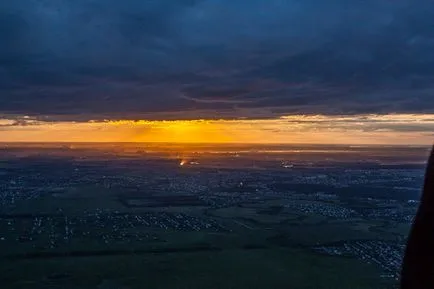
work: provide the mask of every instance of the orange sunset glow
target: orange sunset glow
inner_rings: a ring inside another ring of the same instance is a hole
[[[9,119],[1,119],[1,136],[0,141],[5,142],[160,142],[183,143],[264,143],[359,144],[431,144],[434,130],[434,115],[394,114],[396,115],[368,115],[350,116],[296,115],[270,119],[218,120],[178,120],[166,121],[132,120],[73,122],[47,122],[26,118],[25,123],[16,123]]]

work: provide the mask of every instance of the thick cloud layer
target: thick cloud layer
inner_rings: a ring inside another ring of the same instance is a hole
[[[429,0],[412,1],[408,0],[334,0],[330,1],[312,0],[141,0],[120,1],[113,0],[30,0],[26,1],[1,1],[0,10],[0,114],[24,114],[74,119],[128,118],[271,117],[295,113],[318,114],[402,113],[434,113],[434,3]]]

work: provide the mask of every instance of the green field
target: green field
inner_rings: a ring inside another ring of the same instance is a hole
[[[62,288],[125,288],[132,289],[153,288],[157,289],[176,288],[182,289],[207,288],[307,288],[367,288],[380,288],[377,270],[373,267],[355,261],[351,259],[318,256],[294,249],[275,249],[247,250],[230,249],[217,252],[184,253],[117,257],[65,258],[42,260],[13,261],[1,266],[3,284],[7,284],[7,288],[15,289]],[[60,287],[48,287],[53,283]]]

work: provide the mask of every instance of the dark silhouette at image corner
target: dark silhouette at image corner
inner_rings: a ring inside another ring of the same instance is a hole
[[[420,205],[415,218],[408,240],[402,268],[401,279],[401,289],[405,289],[434,288],[434,147],[433,147],[427,166],[423,191]]]

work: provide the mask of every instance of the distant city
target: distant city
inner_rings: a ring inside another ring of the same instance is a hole
[[[239,152],[230,148],[217,154],[204,150],[175,153],[166,150],[144,153],[141,148],[131,154],[131,148],[116,147],[108,153],[95,149],[83,148],[73,149],[62,147],[45,152],[35,147],[12,148],[5,147],[1,149],[0,174],[0,246],[4,260],[9,260],[9,266],[18,266],[26,260],[46,260],[79,257],[120,256],[198,252],[223,252],[229,250],[254,252],[280,250],[290,255],[296,253],[326,262],[351,262],[350,267],[367,266],[373,270],[372,280],[382,280],[384,286],[393,286],[398,279],[407,233],[417,208],[424,171],[423,159],[428,151],[418,148],[396,148],[400,150],[407,149],[413,160],[400,160],[400,154],[385,148],[364,149],[348,148],[345,154],[329,148],[319,154],[310,148],[297,153],[289,149],[273,153],[269,150],[256,152]]]

